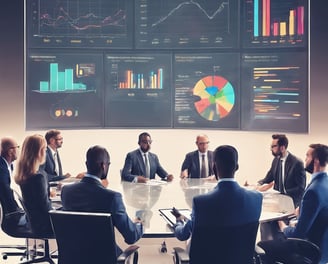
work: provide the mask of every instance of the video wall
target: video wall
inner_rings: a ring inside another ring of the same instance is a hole
[[[26,129],[71,128],[181,128],[301,132],[308,133],[309,58],[308,54],[309,24],[308,0],[116,0],[26,0],[26,66],[25,101]]]

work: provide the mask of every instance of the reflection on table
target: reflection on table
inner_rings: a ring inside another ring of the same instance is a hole
[[[174,181],[169,183],[165,182],[156,182],[145,184],[126,182],[121,182],[121,186],[108,186],[122,193],[125,205],[130,218],[139,217],[144,221],[145,232],[144,237],[173,237],[173,230],[166,224],[164,219],[159,214],[159,209],[176,207],[182,209],[192,209],[192,197],[206,193],[214,188],[218,182],[213,182],[202,179],[185,179],[187,180]],[[263,200],[262,213],[260,219],[261,222],[270,221],[287,217],[294,213],[294,206],[291,198],[273,191],[263,193]]]

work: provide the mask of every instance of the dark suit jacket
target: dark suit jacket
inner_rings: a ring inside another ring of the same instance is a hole
[[[127,154],[122,172],[122,179],[126,181],[133,181],[136,176],[144,176],[145,174],[145,166],[144,161],[139,149],[137,149]],[[156,154],[149,152],[148,151],[148,155],[150,167],[150,179],[154,179],[155,178],[155,174],[159,175],[162,178],[166,178],[168,174],[161,165],[158,158]]]
[[[328,234],[326,231],[325,237],[322,237],[324,232],[323,231],[328,229],[327,220],[327,215],[325,219],[319,219],[322,215],[321,212],[328,209],[328,178],[327,173],[324,172],[317,175],[312,179],[307,188],[302,199],[300,207],[300,213],[296,227],[288,227],[283,231],[287,237],[293,237],[305,239],[308,239],[316,244],[321,247],[322,254],[322,258],[320,263],[328,263]],[[324,229],[322,227],[320,223],[325,220]]]
[[[206,194],[193,197],[192,219],[184,225],[180,224],[175,228],[175,235],[180,240],[185,240],[190,237],[193,229],[193,225],[206,226],[209,228],[214,228],[217,226],[236,226],[250,223],[258,221],[261,213],[262,205],[262,195],[260,192],[248,190],[239,186],[237,182],[233,181],[220,181],[214,190]]]
[[[0,200],[4,216],[3,217],[2,224],[3,228],[4,226],[8,229],[11,228],[15,229],[17,226],[20,219],[24,214],[23,211],[18,205],[14,197],[13,192],[10,186],[11,182],[10,173],[6,162],[4,158],[0,157]]]
[[[286,194],[290,196],[293,200],[295,207],[299,206],[301,200],[303,195],[306,183],[306,178],[304,166],[302,161],[295,156],[290,153],[289,154],[286,159],[285,164],[284,186],[286,191]],[[259,181],[260,184],[269,183],[274,181],[274,189],[279,191],[279,182],[277,170],[278,166],[278,162],[280,162],[280,159],[276,157],[272,162],[271,167],[266,176],[263,180]]]
[[[198,150],[197,150],[187,154],[181,168],[181,171],[185,171],[183,170],[188,169],[188,177],[191,178],[200,178],[200,168],[199,155]],[[207,151],[208,167],[208,176],[214,175],[213,164],[213,152],[211,151]]]
[[[136,242],[143,235],[142,225],[133,223],[128,216],[120,193],[107,189],[96,179],[86,176],[78,183],[63,186],[61,194],[62,203],[64,211],[65,210],[87,212],[111,213],[114,227],[115,226],[123,236],[126,243],[131,244]]]
[[[51,151],[48,146],[46,152],[46,162],[42,165],[40,166],[40,170],[43,170],[47,175],[48,181],[50,182],[59,181],[65,179],[64,175],[63,177],[61,161],[59,155],[58,153],[58,155],[59,175],[56,173],[55,168],[55,162]]]
[[[53,232],[48,211],[53,209],[51,203],[49,196],[49,191],[48,182],[46,176],[41,173],[39,173],[27,179],[24,183],[20,184],[20,186],[29,221],[32,229],[35,234],[49,238],[53,236]]]

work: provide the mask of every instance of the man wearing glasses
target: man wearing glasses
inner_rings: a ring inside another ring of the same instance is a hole
[[[297,208],[301,201],[305,189],[306,181],[305,169],[302,161],[287,150],[288,146],[288,140],[285,134],[273,134],[272,136],[271,151],[274,158],[272,162],[271,167],[264,179],[260,180],[257,190],[261,191],[265,191],[269,189],[273,186],[273,189],[278,191],[282,194],[285,194],[289,196],[293,199],[294,207]],[[281,235],[277,221],[263,223],[260,225],[261,235],[261,240],[269,240],[277,238]]]
[[[158,158],[156,154],[150,152],[152,142],[150,134],[146,132],[144,132],[139,135],[138,144],[140,148],[128,153],[126,157],[124,166],[122,172],[122,180],[133,182],[144,183],[150,179],[154,179],[156,174],[164,180],[171,181],[173,180],[173,175],[167,173],[161,165]]]
[[[63,174],[62,169],[61,161],[59,156],[58,149],[62,147],[63,142],[63,138],[60,131],[58,130],[53,129],[46,132],[45,138],[47,142],[46,158],[46,162],[39,168],[47,173],[48,180],[49,182],[53,182],[60,181],[71,176],[69,173]]]
[[[180,176],[182,179],[187,178],[205,178],[212,177],[214,180],[213,159],[213,152],[208,149],[209,143],[209,139],[207,135],[202,134],[197,136],[196,140],[197,150],[186,154],[186,155],[181,168],[181,172]]]
[[[273,186],[273,189],[279,191],[280,193],[289,195],[293,200],[295,208],[299,205],[303,194],[305,189],[306,181],[306,177],[303,162],[298,158],[292,154],[287,150],[288,146],[288,140],[285,134],[273,134],[272,137],[271,151],[274,158],[271,167],[266,176],[266,177],[258,182],[260,185],[258,188],[259,191],[265,191],[269,189]]]

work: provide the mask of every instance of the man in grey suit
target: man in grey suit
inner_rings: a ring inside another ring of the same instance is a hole
[[[136,219],[132,221],[127,214],[122,198],[121,194],[112,190],[105,188],[102,184],[101,180],[106,179],[108,173],[110,162],[110,156],[106,149],[99,146],[93,146],[87,151],[86,158],[87,173],[84,176],[80,182],[73,184],[63,186],[61,194],[62,205],[64,210],[86,212],[111,213],[113,222],[113,224],[123,236],[127,244],[132,244],[141,238],[143,231],[143,227],[140,220]],[[117,255],[119,255],[122,251],[117,247]]]
[[[186,154],[186,155],[181,168],[181,172],[180,176],[182,179],[187,178],[203,178],[212,177],[214,180],[213,159],[213,151],[208,150],[209,140],[207,135],[202,134],[197,136],[196,140],[197,150]]]
[[[167,173],[165,169],[162,167],[156,154],[150,152],[152,142],[150,134],[146,132],[144,132],[139,135],[138,143],[140,148],[128,153],[126,157],[124,166],[121,175],[123,180],[133,182],[145,183],[150,179],[154,179],[156,174],[164,180],[171,181],[173,180],[173,175]]]

